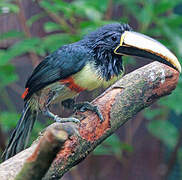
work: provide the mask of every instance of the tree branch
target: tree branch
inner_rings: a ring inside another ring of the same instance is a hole
[[[140,111],[154,102],[161,97],[170,94],[175,88],[179,77],[179,73],[175,70],[163,64],[156,62],[154,62],[131,73],[125,76],[113,85],[101,95],[92,102],[93,104],[98,106],[102,113],[105,120],[101,124],[98,118],[95,114],[89,111],[73,115],[82,121],[78,126],[78,133],[73,135],[65,141],[64,146],[59,152],[57,156],[46,174],[43,179],[46,180],[52,180],[59,179],[71,168],[77,164],[81,161],[98,145],[120,127],[128,120],[134,116]],[[2,180],[10,179],[15,176],[19,172],[25,161],[32,153],[35,149],[35,143],[31,147],[23,151],[18,154],[0,165],[0,175],[4,172],[4,176],[0,178]],[[11,173],[13,170],[12,166],[16,167],[16,172]],[[67,126],[67,123],[64,124]]]
[[[42,178],[48,170],[50,166],[60,149],[63,147],[64,143],[68,138],[70,136],[74,134],[74,128],[70,127],[68,132],[68,128],[65,128],[58,123],[58,124],[55,123],[48,128],[44,134],[44,135],[40,140],[33,153],[25,162],[20,172],[16,177],[15,180],[38,180],[42,179]]]
[[[105,14],[105,18],[106,20],[110,20],[112,18],[113,6],[113,0],[110,0],[108,1],[107,10]]]

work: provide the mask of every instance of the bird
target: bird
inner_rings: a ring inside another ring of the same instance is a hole
[[[181,72],[181,66],[176,56],[166,47],[159,42],[143,34],[133,31],[130,25],[116,22],[118,23],[108,24],[103,26],[85,36],[79,41],[70,44],[64,45],[46,57],[44,59],[33,71],[26,83],[25,87],[25,91],[22,95],[24,102],[24,107],[20,119],[10,137],[9,142],[3,154],[3,159],[6,160],[26,148],[32,129],[37,118],[38,112],[58,122],[70,122],[79,123],[79,120],[75,118],[62,118],[54,114],[50,110],[50,106],[58,102],[62,103],[63,107],[83,112],[89,110],[94,112],[98,115],[101,124],[104,120],[102,114],[97,106],[93,106],[90,102],[75,103],[75,97],[83,91],[90,91],[103,86],[109,86],[124,74],[123,56],[135,56],[152,59],[165,64]]]

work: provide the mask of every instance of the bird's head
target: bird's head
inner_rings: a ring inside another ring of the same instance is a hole
[[[128,55],[131,56],[135,56],[147,58],[161,62],[170,66],[181,72],[181,67],[179,62],[175,55],[172,52],[159,42],[145,35],[132,31],[132,29],[129,25],[125,24],[113,23],[115,24],[109,24],[102,27],[91,33],[84,38],[86,41],[87,46],[91,49],[91,52],[94,56],[95,61],[95,65],[100,67],[101,73],[103,77],[107,80],[111,79],[114,75],[118,76],[123,70],[122,56]]]

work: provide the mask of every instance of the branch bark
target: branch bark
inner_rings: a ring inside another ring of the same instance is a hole
[[[163,64],[156,62],[154,62],[135,71],[125,76],[113,85],[101,95],[92,102],[93,104],[98,106],[102,113],[105,121],[101,124],[97,116],[93,113],[89,111],[82,113],[74,114],[73,116],[81,120],[81,122],[78,126],[78,132],[65,141],[64,146],[59,152],[50,167],[43,180],[54,180],[59,179],[71,168],[77,164],[81,161],[98,145],[120,127],[128,120],[130,119],[143,109],[149,106],[158,99],[163,96],[168,95],[174,90],[177,84],[179,76],[179,73],[175,70]],[[31,147],[23,151],[18,154],[0,165],[0,178],[1,180],[12,179],[17,175],[24,163],[27,158],[34,152],[36,146],[34,143]],[[11,173],[16,167],[16,172]],[[64,126],[67,126],[66,122]],[[1,174],[5,174],[2,176],[1,178]]]
[[[72,128],[69,124],[69,130],[63,126],[62,125],[61,127],[59,123],[55,123],[46,130],[43,137],[41,138],[32,155],[26,159],[26,160],[20,172],[16,177],[15,180],[38,180],[42,179],[42,178],[48,170],[50,166],[60,149],[63,147],[64,143],[68,138],[70,136],[74,134],[74,128]]]

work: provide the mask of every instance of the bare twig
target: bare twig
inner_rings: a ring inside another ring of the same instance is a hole
[[[107,10],[105,15],[105,19],[108,20],[110,20],[112,18],[113,6],[113,0],[109,0],[108,3]]]
[[[94,113],[89,111],[75,115],[81,122],[78,126],[78,134],[72,136],[65,142],[64,147],[58,153],[56,158],[52,164],[48,171],[42,180],[52,180],[59,179],[72,167],[79,163],[81,161],[95,148],[104,140],[113,133],[120,127],[128,120],[130,119],[143,109],[151,104],[161,97],[170,94],[175,88],[179,77],[179,73],[175,70],[167,66],[157,62],[154,62],[129,74],[125,76],[92,102],[93,104],[98,106],[102,113],[104,117],[104,122],[101,124],[99,119]],[[21,152],[15,156],[0,165],[0,175],[3,174],[0,178],[2,180],[8,180],[15,176],[20,170],[25,161],[25,157],[29,157],[30,153],[34,151],[35,148],[34,145],[29,148]],[[16,167],[16,172],[10,173],[15,169]],[[8,165],[8,173],[6,170]]]
[[[21,0],[16,0],[16,2],[20,10],[19,11],[18,17],[21,24],[23,30],[27,38],[31,38],[32,37],[31,34],[30,30],[26,23],[26,20],[24,12],[23,8],[24,9],[20,1]],[[29,52],[29,55],[31,59],[32,63],[34,67],[39,63],[39,59],[37,55],[33,52]]]
[[[75,34],[76,33],[74,28],[62,17],[58,15],[57,14],[50,11],[49,10],[42,7],[41,7],[47,14],[51,19],[61,26],[64,31],[69,32],[72,34]]]

